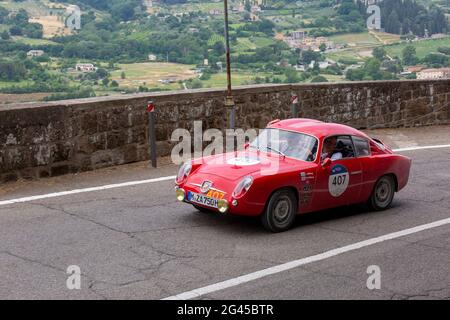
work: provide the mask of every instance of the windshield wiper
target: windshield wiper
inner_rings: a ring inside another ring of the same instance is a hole
[[[270,146],[265,146],[266,149],[272,151],[273,151],[279,154],[284,157],[286,157],[286,155],[282,152],[281,151]]]

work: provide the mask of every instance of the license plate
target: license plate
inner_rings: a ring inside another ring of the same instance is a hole
[[[199,194],[191,192],[188,192],[188,201],[194,203],[199,204],[210,207],[217,208],[218,208],[218,199],[216,199]]]

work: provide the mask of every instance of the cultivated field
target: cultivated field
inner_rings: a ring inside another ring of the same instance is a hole
[[[23,37],[15,37],[15,41],[16,39],[19,43],[20,42],[30,45],[56,45],[57,43],[53,41],[46,39],[35,39]]]
[[[259,77],[264,78],[273,74],[265,73],[261,73],[241,71],[232,71],[232,85],[245,85],[250,83],[254,81],[255,77]],[[213,74],[210,79],[203,81],[204,86],[209,88],[226,87],[227,85],[227,77],[225,72]],[[277,78],[284,79],[284,75],[281,75]]]
[[[47,96],[51,94],[47,93],[41,93],[19,94],[4,94],[0,93],[0,109],[2,105],[13,103],[28,102],[40,101]]]
[[[417,41],[409,42],[405,42],[388,46],[384,46],[389,55],[393,57],[397,56],[401,58],[403,49],[407,46],[415,46],[416,50],[417,57],[420,59],[424,58],[427,54],[438,51],[436,50],[440,47],[450,46],[450,37],[440,39],[434,39]]]
[[[47,11],[44,1],[34,0],[15,1],[11,0],[2,0],[4,1],[0,1],[0,6],[1,6],[11,11],[16,11],[20,9],[25,9],[30,15],[31,16],[36,16],[45,15]]]
[[[70,29],[66,27],[63,21],[56,16],[40,16],[38,17],[30,18],[30,22],[34,23],[38,23],[42,25],[44,34],[43,37],[46,38],[51,38],[56,35],[70,35],[71,33]]]
[[[360,33],[353,33],[338,35],[330,36],[329,39],[337,44],[353,44],[358,46],[379,44],[379,42],[373,35],[368,32],[364,32]]]
[[[175,81],[191,79],[196,77],[195,72],[191,69],[195,66],[170,63],[149,63],[120,64],[117,66],[121,69],[112,72],[112,79],[117,81],[121,87],[137,87],[142,85],[145,86],[158,86],[162,84],[157,80],[172,79]],[[121,79],[121,73],[125,71],[126,79]]]
[[[371,31],[370,33],[380,42],[384,44],[392,44],[400,41],[400,35],[381,32],[379,32]]]

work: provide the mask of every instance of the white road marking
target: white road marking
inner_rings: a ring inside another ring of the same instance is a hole
[[[163,177],[145,180],[133,181],[122,183],[106,185],[94,187],[59,192],[47,194],[26,197],[8,200],[0,201],[0,206],[18,203],[28,202],[38,200],[57,197],[90,192],[124,187],[133,186],[152,183],[170,180],[174,180],[177,176],[166,176],[168,177]]]
[[[392,150],[395,152],[412,151],[418,150],[433,149],[449,148],[450,146],[450,144],[446,144],[448,145],[438,145],[426,146],[412,147],[396,149]]]
[[[110,189],[126,187],[145,184],[153,183],[163,181],[172,180],[176,178],[176,176],[167,176],[153,179],[133,181],[122,183],[80,189],[59,192],[47,194],[26,197],[15,199],[0,201],[0,206],[8,205],[16,203],[21,203],[50,198],[65,196],[75,194],[83,193],[92,192]],[[432,146],[412,147],[392,150],[395,152],[410,151],[426,149],[431,149],[450,148],[450,145],[436,145]]]
[[[445,219],[422,225],[396,232],[373,238],[331,250],[312,256],[292,261],[261,270],[207,286],[189,291],[163,299],[161,300],[185,300],[197,298],[201,296],[219,291],[225,289],[233,287],[259,279],[286,271],[315,262],[330,258],[352,251],[356,250],[386,241],[402,237],[416,233],[445,225],[450,224],[450,218]]]

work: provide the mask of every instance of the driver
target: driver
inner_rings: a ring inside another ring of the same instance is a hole
[[[302,159],[306,161],[312,161],[314,160],[314,156],[311,149],[303,142],[298,140],[298,138],[294,135],[286,137],[286,140],[282,142],[282,146],[281,151],[285,154],[292,157],[299,159]]]
[[[331,138],[327,138],[324,142],[324,148],[323,148],[321,157],[322,161],[326,159],[326,158],[330,158],[332,161],[339,160],[343,158],[343,154],[337,148],[337,137],[329,137]]]

